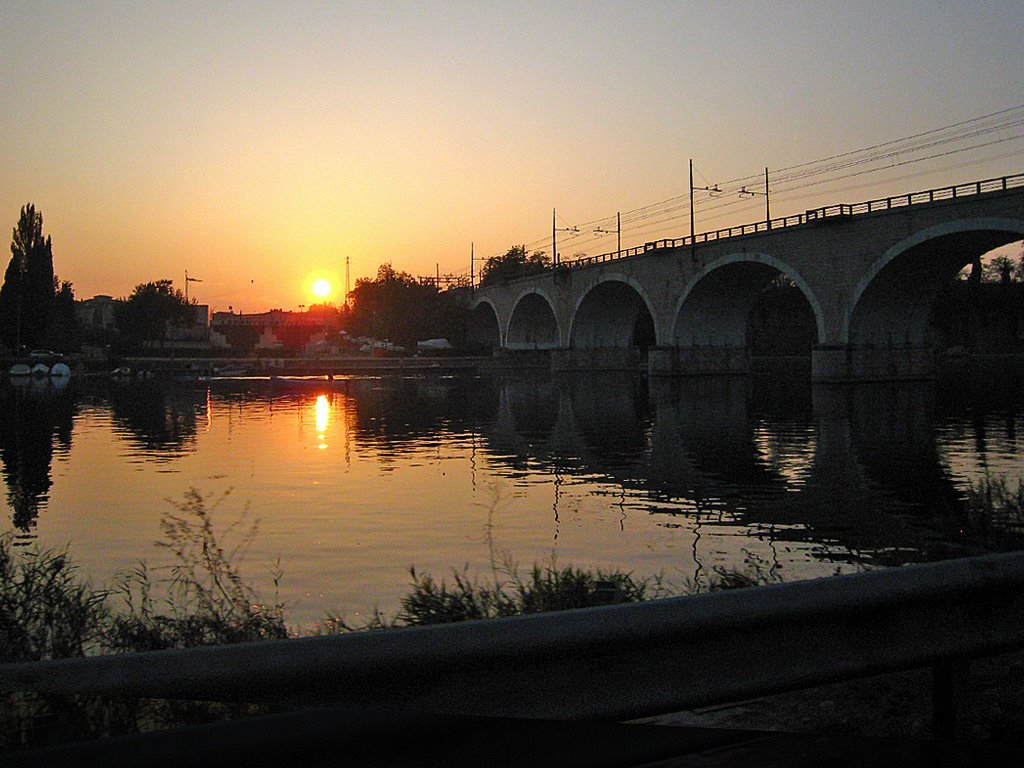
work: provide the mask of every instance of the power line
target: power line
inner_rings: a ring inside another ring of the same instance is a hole
[[[1024,124],[1024,104],[926,131],[774,170],[772,188],[773,200],[784,201],[795,199],[791,192],[981,149],[1023,139],[1024,134],[1011,135],[898,161],[897,157],[914,155],[935,148],[973,140],[999,132],[1020,129]],[[671,223],[688,215],[691,209],[687,194],[680,194],[619,214],[620,231],[634,236]],[[694,201],[693,208],[701,210],[701,221],[714,220],[752,207],[738,208],[736,199],[724,199],[737,195],[743,186],[763,177],[756,174],[722,182],[714,187],[722,193],[717,197],[708,196]],[[609,226],[617,217],[604,216],[576,226],[582,231]],[[953,167],[961,167],[1014,156],[1016,152],[989,158],[980,158]],[[523,245],[529,251],[541,250],[547,243],[546,238],[539,238]],[[600,241],[604,238],[586,237],[581,233],[578,237],[581,245]],[[862,167],[887,162],[884,167],[866,168]],[[697,169],[708,188],[712,186]],[[934,170],[903,178],[938,172]]]

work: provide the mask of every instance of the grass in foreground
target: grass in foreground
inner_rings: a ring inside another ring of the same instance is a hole
[[[239,545],[227,549],[215,528],[213,515],[223,496],[211,503],[193,489],[161,520],[165,546],[174,558],[174,566],[155,574],[143,564],[120,576],[112,589],[95,588],[82,578],[65,550],[15,550],[9,536],[0,536],[0,662],[31,661],[114,652],[129,652],[283,638],[290,636],[282,603],[265,604],[238,571],[233,562],[255,534],[255,527],[244,528]],[[367,625],[353,626],[332,615],[318,629],[319,634],[454,622],[640,601],[709,591],[747,587],[778,580],[752,555],[744,571],[717,569],[708,583],[672,585],[657,577],[642,578],[617,570],[590,570],[554,564],[534,565],[523,575],[512,563],[495,569],[491,581],[482,582],[464,572],[453,572],[451,583],[411,569],[411,585],[396,615],[389,617],[378,613]],[[30,720],[53,722],[66,731],[69,721],[84,736],[134,732],[170,724],[183,725],[253,713],[245,705],[187,702],[126,702],[77,696],[72,702],[30,696],[0,697],[0,724]],[[1003,541],[1005,531],[1024,532],[1024,482],[1014,490],[1003,480],[986,479],[971,486],[964,511],[974,528],[993,531],[993,541]],[[0,749],[26,746],[23,732],[0,727]],[[237,532],[244,521],[238,521],[225,532]]]
[[[218,533],[215,514],[228,492],[211,501],[193,488],[161,517],[162,547],[173,555],[173,566],[151,570],[143,563],[120,575],[111,588],[96,588],[80,577],[66,550],[15,550],[10,536],[0,536],[0,661],[22,661],[285,638],[297,634],[288,626],[284,605],[279,601],[264,602],[234,564],[256,534],[256,524],[246,523],[245,515]],[[378,613],[366,624],[351,625],[340,615],[330,615],[315,631],[319,634],[457,622],[654,599],[764,584],[777,580],[754,555],[747,553],[745,570],[716,568],[708,584],[672,584],[659,577],[641,578],[620,570],[589,570],[555,563],[535,564],[524,573],[508,560],[486,581],[454,570],[450,582],[410,568],[411,582],[395,616]],[[1008,533],[1024,534],[1024,480],[1014,488],[1004,479],[985,478],[969,487],[964,507],[965,520],[976,531],[991,531],[995,552]],[[239,541],[229,548],[224,541],[233,537]],[[281,574],[274,571],[275,592]]]

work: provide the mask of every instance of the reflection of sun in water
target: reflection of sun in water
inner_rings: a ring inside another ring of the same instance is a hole
[[[328,280],[324,279],[317,279],[312,285],[311,290],[314,295],[319,298],[326,298],[331,292],[331,286]]]
[[[326,431],[329,421],[329,403],[326,395],[322,394],[317,396],[315,404],[315,423],[317,435],[319,442],[318,448],[322,450],[328,447],[324,441]]]

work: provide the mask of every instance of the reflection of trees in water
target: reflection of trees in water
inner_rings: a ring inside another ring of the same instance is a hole
[[[34,382],[30,385],[0,388],[0,458],[7,487],[7,499],[12,511],[12,523],[16,529],[25,532],[34,527],[41,506],[45,505],[51,485],[51,467],[54,451],[65,452],[70,449],[76,404],[76,396],[66,389],[57,391],[45,383]]]
[[[157,382],[138,382],[127,386],[114,386],[106,393],[114,422],[121,430],[121,434],[134,446],[156,454],[193,450],[197,429],[198,416],[204,413],[207,406],[207,390],[173,387]]]
[[[211,393],[211,402],[242,411],[247,403],[264,403],[271,413],[279,406],[302,409],[312,406],[322,394],[333,405],[340,402],[345,411],[348,436],[354,443],[373,448],[381,457],[418,449],[427,441],[435,442],[438,433],[474,433],[479,431],[480,425],[494,420],[499,409],[499,393],[494,381],[488,378],[419,376],[322,380],[273,380],[269,382],[219,382]]]
[[[1024,397],[1024,372],[1017,366],[1011,370],[993,371],[975,368],[949,372],[941,378],[935,405],[936,413],[945,420],[962,420],[965,416],[969,423],[969,433],[982,468],[988,468],[989,432],[996,430],[1007,444],[1015,449],[1017,445],[1017,422]]]
[[[425,438],[434,439],[439,432],[453,433],[476,432],[480,423],[494,419],[498,408],[498,393],[491,379],[461,377],[453,378],[411,377],[404,378],[358,379],[337,384],[353,404],[352,438],[358,443],[373,446],[384,455],[417,449]]]
[[[573,476],[600,477],[594,492],[614,494],[620,510],[644,508],[660,526],[724,526],[780,544],[818,550],[823,559],[887,564],[936,555],[933,542],[955,540],[964,502],[936,444],[936,412],[945,408],[969,425],[963,396],[932,384],[896,384],[817,388],[804,379],[769,377],[718,377],[653,380],[634,375],[586,374],[558,376],[486,377],[420,377],[338,380],[317,388],[303,382],[290,391],[213,392],[213,399],[229,403],[284,398],[305,404],[325,390],[343,398],[348,439],[371,449],[382,459],[443,444],[451,436],[474,436],[474,461],[479,450],[511,476],[540,472],[556,476],[556,484]],[[141,444],[157,449],[187,445],[193,438],[206,393],[150,388],[111,398],[116,419],[131,428]],[[1012,423],[1022,393],[1018,385],[1009,392],[977,398],[975,423],[991,426],[993,415],[1007,413]]]

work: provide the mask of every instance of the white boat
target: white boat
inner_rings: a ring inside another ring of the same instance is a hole
[[[35,364],[31,368],[31,375],[35,377],[45,377],[49,375],[50,369],[46,364],[40,362]]]
[[[49,373],[51,377],[60,378],[65,378],[70,376],[71,372],[70,368],[65,362],[56,362],[50,369]]]

